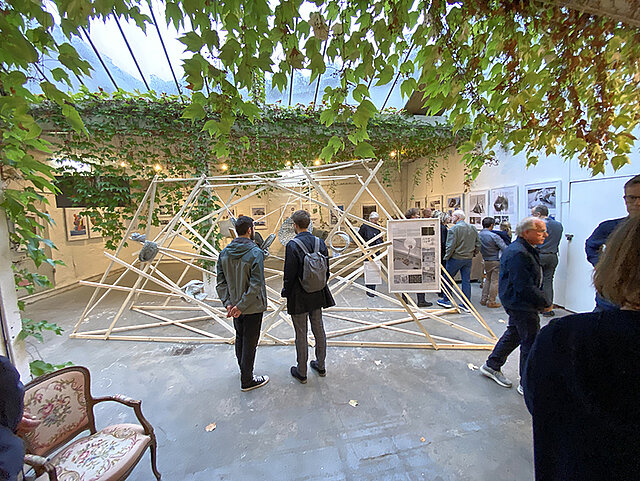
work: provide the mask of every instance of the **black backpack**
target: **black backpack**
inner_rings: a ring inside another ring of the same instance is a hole
[[[303,274],[300,280],[303,290],[308,293],[312,293],[322,290],[327,284],[328,258],[320,252],[320,239],[314,236],[315,240],[314,252],[310,252],[302,241],[296,238],[291,239],[305,252],[303,268]]]

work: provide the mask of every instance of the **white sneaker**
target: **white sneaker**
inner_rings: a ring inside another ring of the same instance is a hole
[[[517,392],[521,395],[524,395],[524,391],[522,386],[520,383],[517,388]]]

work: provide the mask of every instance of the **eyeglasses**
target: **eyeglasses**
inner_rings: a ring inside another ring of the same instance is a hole
[[[624,195],[623,197],[626,202],[631,203],[637,202],[640,201],[640,196],[632,195]]]

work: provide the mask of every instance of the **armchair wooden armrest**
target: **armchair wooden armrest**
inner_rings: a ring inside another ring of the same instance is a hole
[[[141,401],[119,394],[115,394],[117,395],[92,398],[92,407],[99,403],[107,401],[114,401],[129,407],[133,409],[139,423],[143,426],[146,435],[152,435],[154,431],[152,425],[147,420],[142,413],[141,406]]]
[[[30,454],[26,454],[24,458],[24,463],[32,467],[38,477],[46,472],[48,476],[50,481],[58,481],[56,470],[54,466],[45,458],[40,456]]]

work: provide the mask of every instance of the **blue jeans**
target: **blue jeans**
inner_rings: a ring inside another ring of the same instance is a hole
[[[461,273],[462,284],[461,288],[467,299],[471,300],[471,293],[470,276],[472,263],[472,259],[458,259],[450,258],[446,264],[446,270],[452,278],[459,272]],[[450,301],[443,290],[443,300],[446,302]]]
[[[520,351],[519,372],[521,377],[522,376],[530,350],[540,329],[540,324],[538,312],[533,312],[505,309],[509,317],[507,328],[495,346],[492,352],[486,362],[487,366],[495,370],[500,370],[505,363],[509,355],[520,345]]]

